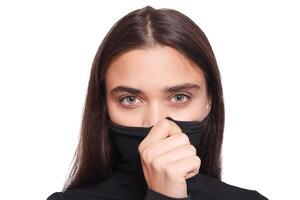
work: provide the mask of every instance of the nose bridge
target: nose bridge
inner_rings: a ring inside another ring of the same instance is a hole
[[[168,116],[167,110],[164,105],[165,104],[158,102],[160,101],[154,101],[150,103],[149,104],[145,110],[143,122],[143,126],[147,127],[155,125],[158,122],[164,118]]]

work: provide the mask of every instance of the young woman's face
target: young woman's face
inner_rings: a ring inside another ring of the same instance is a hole
[[[207,94],[205,78],[201,69],[181,54],[176,49],[166,46],[155,46],[154,48],[140,49],[132,50],[122,54],[113,59],[108,69],[105,79],[107,108],[110,119],[115,123],[127,126],[133,126],[148,127],[153,125],[164,118],[169,116],[176,120],[190,121],[197,120],[203,120],[209,112],[211,100]]]

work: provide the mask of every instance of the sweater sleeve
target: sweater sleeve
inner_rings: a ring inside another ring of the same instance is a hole
[[[170,197],[155,191],[149,188],[148,187],[145,198],[144,200],[191,200],[191,197],[189,193],[188,192],[188,197],[182,198],[176,198]]]

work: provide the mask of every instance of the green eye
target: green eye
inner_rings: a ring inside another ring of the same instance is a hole
[[[175,95],[176,98],[174,98],[180,102],[182,102],[182,100],[183,100],[185,96],[180,94],[179,95]]]
[[[135,103],[136,99],[136,97],[134,96],[126,96],[122,98],[121,97],[120,102],[124,102],[125,99],[126,101],[129,105],[130,105]]]
[[[175,95],[171,98],[171,102],[176,106],[180,106],[184,105],[189,102],[189,101],[191,98],[192,97],[186,94],[180,93]],[[137,97],[132,95],[128,95],[128,96],[121,97],[119,100],[121,104],[123,104],[124,107],[133,108],[137,103]]]
[[[175,104],[182,104],[188,101],[191,97],[185,94],[177,94],[172,97],[175,99]],[[185,99],[187,100],[184,100]]]

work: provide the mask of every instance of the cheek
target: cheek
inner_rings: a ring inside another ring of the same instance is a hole
[[[120,115],[120,111],[118,111],[118,108],[117,108],[115,103],[111,100],[108,100],[107,103],[107,109],[108,115],[111,121],[115,123],[119,123],[121,118],[122,118],[122,115]]]
[[[179,119],[177,120],[190,121],[198,121],[203,119],[205,114],[205,110],[202,105],[203,104],[195,102],[197,103],[193,103],[184,109],[180,110],[174,110],[172,111],[174,118]]]
[[[140,115],[139,110],[125,110],[125,109],[120,107],[117,102],[110,100],[107,104],[107,109],[108,115],[111,121],[115,123],[127,126],[135,126],[140,123],[139,120],[141,119]]]

